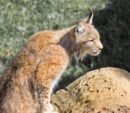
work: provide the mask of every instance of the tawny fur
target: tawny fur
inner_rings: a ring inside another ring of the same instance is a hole
[[[78,37],[77,35],[78,35],[75,31],[75,26],[73,26],[69,28],[57,31],[45,31],[39,32],[35,34],[31,37],[26,45],[16,56],[5,71],[3,75],[0,80],[0,113],[43,113],[47,111],[47,107],[49,96],[50,86],[51,88],[52,83],[56,77],[61,75],[64,71],[69,63],[69,62],[76,52],[77,58],[81,58],[85,56],[87,54],[93,55],[97,55],[100,51],[98,51],[100,49],[102,49],[102,45],[100,42],[99,35],[95,28],[90,23],[86,23],[82,22],[80,24],[84,26],[85,31],[82,35]],[[91,41],[93,38],[93,44]],[[96,49],[98,53],[95,53]],[[95,51],[94,50],[95,47]]]

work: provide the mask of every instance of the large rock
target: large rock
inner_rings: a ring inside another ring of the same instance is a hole
[[[52,96],[52,102],[54,106],[55,109],[60,113],[130,113],[130,73],[127,72],[127,71],[117,68],[113,68],[107,67],[109,68],[96,69],[98,70],[91,71],[87,73],[83,76],[78,79],[72,83],[65,89],[59,90],[56,94]]]

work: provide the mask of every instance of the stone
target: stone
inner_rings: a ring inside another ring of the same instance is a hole
[[[95,70],[88,72],[84,75],[79,78],[66,87],[66,89],[62,89],[58,91],[51,97],[52,103],[55,109],[58,113],[130,113],[130,73],[122,69],[117,68],[107,67],[108,68],[103,68]]]

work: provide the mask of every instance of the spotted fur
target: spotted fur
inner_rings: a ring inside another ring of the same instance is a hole
[[[83,21],[79,22],[79,24],[66,29],[55,31],[42,31],[37,33],[30,37],[29,41],[28,42],[24,48],[18,53],[14,59],[7,68],[4,73],[0,80],[0,113],[50,113],[47,108],[48,103],[50,96],[49,96],[53,81],[63,73],[72,58],[74,57],[78,60],[83,59],[86,54],[94,55],[94,56],[98,55],[103,47],[100,41],[100,39],[99,34],[90,21],[86,20],[86,22],[85,19]],[[89,20],[92,20],[92,18],[89,18]]]

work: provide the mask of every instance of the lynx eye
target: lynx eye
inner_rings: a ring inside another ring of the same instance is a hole
[[[93,39],[88,40],[91,42],[92,42],[95,40]]]
[[[91,40],[83,41],[82,43],[94,42],[94,40],[92,38]]]

